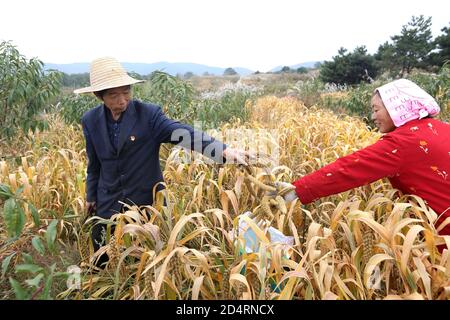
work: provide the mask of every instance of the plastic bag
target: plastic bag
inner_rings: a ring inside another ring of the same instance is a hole
[[[257,224],[252,218],[250,218],[251,212],[246,212],[240,216],[239,215],[239,220],[236,233],[235,230],[230,231],[230,236],[232,240],[242,237],[244,241],[245,246],[245,250],[247,253],[258,252],[260,246],[261,240],[254,231],[245,220],[241,216],[246,216],[254,222],[257,226],[267,234],[271,244],[278,244],[285,245],[286,249],[285,253],[288,258],[290,255],[290,248],[294,243],[294,237],[290,236],[285,236],[282,232],[275,228],[271,227],[263,229],[261,223]]]

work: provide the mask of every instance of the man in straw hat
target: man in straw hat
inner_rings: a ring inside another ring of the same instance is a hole
[[[86,204],[88,212],[96,211],[97,216],[108,219],[116,212],[121,212],[121,202],[139,205],[153,204],[153,190],[156,185],[160,191],[163,178],[159,161],[159,150],[162,143],[170,142],[202,153],[213,160],[220,163],[226,159],[228,163],[235,161],[241,164],[246,164],[247,152],[230,148],[200,131],[195,131],[192,127],[167,118],[159,106],[144,103],[131,99],[131,85],[142,82],[129,76],[119,62],[115,58],[105,57],[94,60],[91,65],[89,87],[76,90],[73,93],[94,93],[103,103],[85,113],[82,118],[82,127],[86,142],[86,150],[88,159],[87,176],[87,195]],[[104,243],[105,225],[98,224],[93,228],[92,235],[95,252]],[[103,255],[103,260],[108,259]]]

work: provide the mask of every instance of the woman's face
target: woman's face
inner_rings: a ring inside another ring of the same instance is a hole
[[[392,131],[396,128],[379,94],[377,93],[371,98],[372,112],[371,118],[375,124],[378,128],[381,133],[387,133]]]

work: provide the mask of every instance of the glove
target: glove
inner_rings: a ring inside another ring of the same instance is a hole
[[[295,191],[295,186],[290,183],[284,182],[275,182],[274,184],[276,189],[277,190],[272,192],[272,191],[267,193],[267,195],[274,198],[279,195],[283,197],[284,200],[288,203],[293,201],[298,198],[298,197]]]

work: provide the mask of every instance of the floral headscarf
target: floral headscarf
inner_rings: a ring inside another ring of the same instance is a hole
[[[405,79],[399,79],[384,85],[376,89],[379,93],[384,104],[396,127],[398,127],[412,120],[419,119],[429,116],[435,116],[440,112],[440,108],[435,99],[412,81]]]

